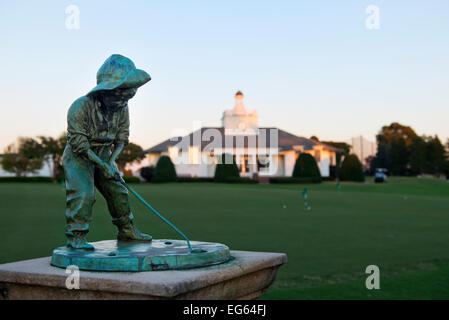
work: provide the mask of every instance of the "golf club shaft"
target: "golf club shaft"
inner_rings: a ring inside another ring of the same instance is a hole
[[[150,205],[136,192],[130,187],[126,183],[123,179],[124,178],[120,177],[120,182],[135,196],[146,206],[154,213],[171,227],[186,240],[188,246],[190,251],[192,252],[193,250],[190,244],[190,242],[186,235],[170,222],[159,213]]]

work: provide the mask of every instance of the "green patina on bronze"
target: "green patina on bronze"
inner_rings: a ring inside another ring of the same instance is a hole
[[[137,89],[152,79],[145,71],[137,69],[131,60],[115,53],[106,60],[97,73],[97,86],[86,95],[76,100],[69,109],[67,119],[68,141],[62,158],[66,184],[66,224],[67,245],[54,250],[51,264],[62,268],[73,264],[84,270],[115,271],[142,271],[189,268],[214,264],[230,260],[229,248],[221,244],[198,242],[192,242],[177,228],[160,214],[123,181],[118,172],[115,160],[128,142],[129,132],[129,119],[128,102],[136,93]],[[178,240],[152,240],[152,236],[140,232],[134,225],[128,197],[128,189],[150,210],[168,224],[186,240],[186,244]],[[92,214],[92,208],[95,201],[95,188],[97,188],[106,200],[113,224],[118,228],[117,240],[104,241],[91,244],[87,242],[86,238]]]
[[[201,248],[203,252],[196,254],[191,254],[186,245],[185,241],[177,240],[154,240],[151,242],[129,242],[122,241],[108,240],[91,243],[96,250],[90,251],[71,250],[66,247],[60,247],[54,250],[51,264],[55,266],[64,268],[70,265],[76,265],[80,270],[101,271],[126,271],[130,272],[147,271],[177,270],[208,266],[230,261],[230,255],[229,248],[224,245],[215,243],[191,241],[193,248]]]
[[[118,181],[114,177],[118,174],[115,162],[117,157],[128,142],[129,132],[129,123],[128,100],[134,96],[138,88],[152,79],[145,71],[137,69],[131,60],[123,56],[115,54],[106,60],[97,73],[97,86],[86,95],[76,100],[69,109],[67,119],[68,142],[63,155],[63,165],[65,174],[67,199],[66,208],[66,234],[68,238],[67,246],[77,249],[93,250],[93,246],[86,241],[85,236],[88,231],[92,212],[92,207],[95,201],[95,186],[107,201],[109,212],[112,217],[112,222],[118,227],[118,239],[123,240],[151,241],[151,236],[139,232],[133,223],[133,216],[130,209],[127,189]]]

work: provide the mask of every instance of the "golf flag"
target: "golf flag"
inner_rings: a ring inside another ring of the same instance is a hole
[[[307,191],[308,193],[307,188],[304,188],[301,193],[304,198],[307,199]]]

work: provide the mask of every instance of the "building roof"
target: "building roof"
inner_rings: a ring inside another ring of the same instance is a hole
[[[194,142],[194,135],[200,137],[201,150],[204,150],[207,145],[210,148],[222,148],[223,146],[230,145],[234,146],[238,143],[243,144],[246,149],[250,143],[253,148],[254,146],[254,142],[249,142],[252,138],[247,135],[225,135],[223,127],[205,127],[189,134],[183,142],[182,136],[168,139],[144,151],[144,153],[151,153],[166,152],[170,146],[178,145],[181,141],[180,148],[181,150],[188,146],[182,144],[187,142],[189,146],[198,145],[198,143]],[[278,130],[278,147],[280,151],[295,150],[295,147],[302,147],[303,150],[312,150],[315,146],[320,145],[324,147],[322,149],[337,152],[342,152],[342,150],[323,143],[306,138],[297,136],[280,129],[273,127],[268,127],[264,128],[259,128],[258,134],[255,140],[256,146],[266,147],[270,148],[270,140],[269,138],[270,130]],[[207,129],[216,129],[222,138],[221,141],[214,141],[213,136],[213,130],[211,130],[212,136],[209,140],[203,141],[201,138]],[[239,139],[243,139],[243,142]]]

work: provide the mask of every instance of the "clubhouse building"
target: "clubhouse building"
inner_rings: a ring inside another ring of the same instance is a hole
[[[239,90],[235,95],[235,104],[233,108],[223,112],[221,127],[202,127],[186,136],[170,138],[144,151],[147,157],[139,166],[155,165],[162,155],[168,155],[175,165],[178,176],[195,177],[214,177],[216,164],[223,160],[222,154],[227,154],[226,158],[236,162],[242,177],[267,176],[291,176],[296,160],[300,153],[310,153],[316,160],[322,176],[327,177],[330,173],[330,166],[335,165],[337,148],[303,137],[297,136],[275,127],[258,127],[258,116],[256,111],[247,111],[244,105],[244,96]]]

